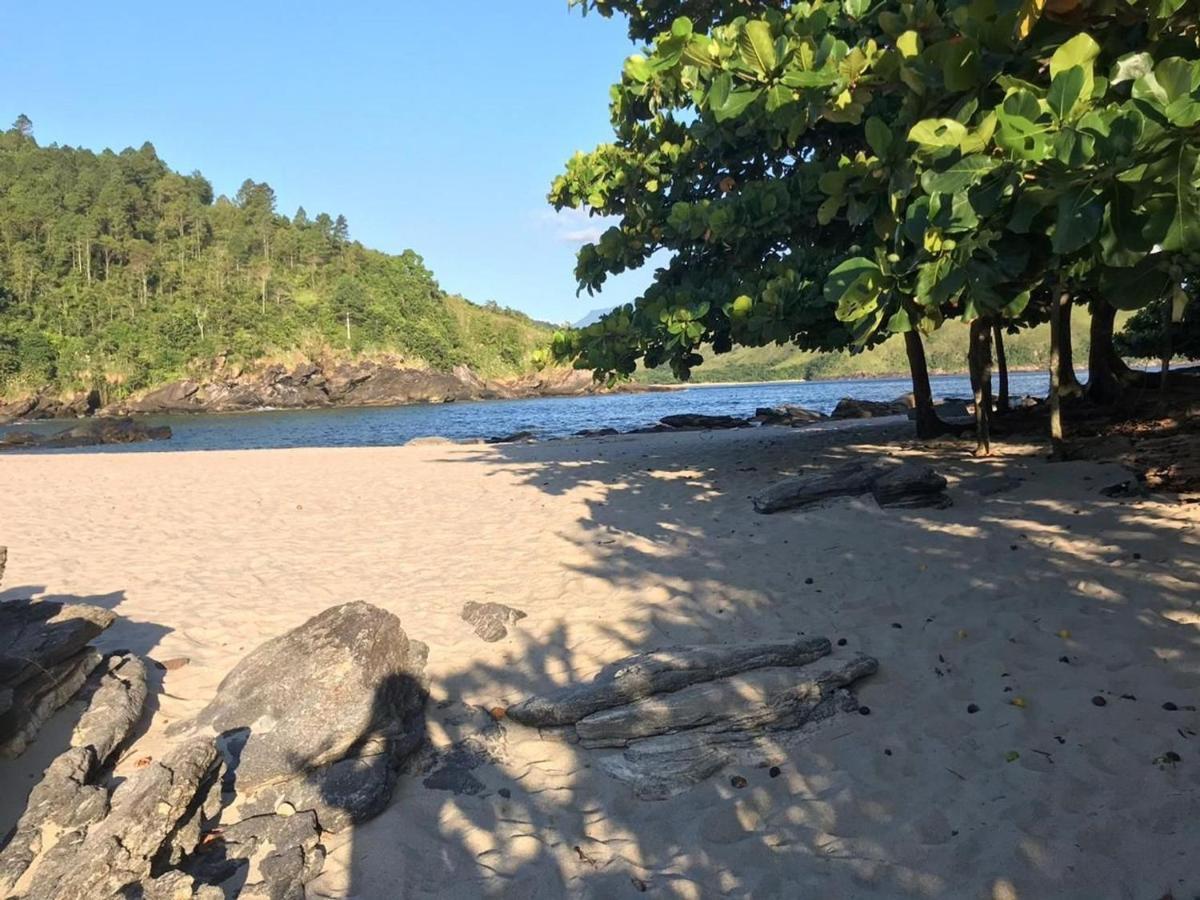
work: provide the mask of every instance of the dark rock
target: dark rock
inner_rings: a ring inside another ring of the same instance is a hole
[[[828,419],[824,414],[794,405],[782,405],[775,407],[766,407],[758,408],[754,418],[767,425],[776,425],[792,427],[800,427]]]
[[[230,880],[243,868],[258,874],[258,881],[243,885],[239,892],[240,896],[262,898],[266,900],[305,900],[304,885],[319,873],[324,863],[325,851],[320,842],[321,832],[315,815],[309,811],[286,816],[271,814],[251,817],[231,825],[224,826],[182,863],[182,870],[203,883],[215,885]]]
[[[586,429],[575,432],[573,436],[582,437],[593,437],[612,436],[620,433],[617,429],[609,427],[595,429]]]
[[[880,475],[872,484],[871,492],[879,506],[892,508],[947,507],[951,502],[945,492],[947,481],[930,466],[907,462]]]
[[[2,583],[7,561],[7,547],[3,546],[0,546],[0,583]]]
[[[704,430],[742,428],[751,427],[751,423],[744,419],[732,416],[718,415],[707,415],[690,413],[670,415],[661,418],[660,423],[669,428],[679,430]]]
[[[55,449],[114,444],[125,444],[156,440],[171,439],[172,433],[168,426],[149,426],[135,422],[129,418],[118,419],[99,419],[46,435],[26,431],[10,432],[0,437],[0,450],[11,449]]]
[[[461,617],[464,621],[473,626],[477,636],[489,643],[499,641],[507,635],[507,627],[526,617],[526,613],[518,609],[494,602],[480,603],[469,601],[462,608]]]
[[[85,900],[126,894],[150,875],[154,859],[180,823],[190,817],[191,807],[205,781],[215,778],[220,758],[212,739],[199,739],[188,742],[120,785],[113,794],[109,815],[82,834],[60,842],[40,859],[26,900]]]
[[[961,484],[964,490],[982,496],[991,496],[1015,490],[1023,484],[1024,480],[1016,476],[996,474],[965,479]]]
[[[315,808],[319,798],[325,807],[349,812],[337,818],[356,822],[382,808],[390,796],[395,770],[421,739],[426,695],[422,673],[428,648],[416,641],[410,642],[395,615],[360,601],[328,609],[287,634],[267,642],[241,661],[222,682],[214,699],[192,722],[173,726],[172,733],[206,728],[227,736],[222,752],[238,794],[248,798],[261,788],[272,802],[290,802],[295,809]],[[321,821],[323,829],[334,830],[335,823]]]
[[[890,402],[875,401],[852,398],[844,398],[840,400],[831,415],[831,419],[856,419],[900,415],[905,415],[913,407],[907,396]]]
[[[52,665],[60,662],[77,653],[91,640],[111,625],[116,617],[110,610],[83,604],[68,604],[47,600],[10,600],[0,603],[0,686],[15,686]]]
[[[526,430],[522,430],[506,435],[487,438],[485,442],[489,444],[511,443],[532,441],[536,439],[536,434],[532,431]]]
[[[600,711],[625,705],[653,694],[676,691],[688,686],[760,668],[802,665],[831,653],[828,639],[816,638],[790,642],[769,642],[668,648],[624,658],[603,668],[590,683],[567,686],[542,696],[531,697],[508,708],[508,717],[523,725],[537,727],[569,725]]]

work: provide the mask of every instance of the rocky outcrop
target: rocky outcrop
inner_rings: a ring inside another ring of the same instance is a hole
[[[0,758],[19,756],[47,719],[76,693],[101,660],[101,655],[88,643],[113,623],[115,616],[110,611],[91,605],[17,599],[0,603]]]
[[[569,737],[587,748],[620,748],[623,752],[598,758],[601,770],[629,784],[641,799],[665,799],[701,782],[737,756],[757,753],[766,736],[797,730],[840,711],[858,708],[849,686],[878,669],[876,660],[864,656],[813,666],[833,650],[827,638],[816,638],[788,643],[759,643],[673,648],[628,657],[602,670],[592,682],[566,687],[545,696],[529,698],[507,709],[507,718],[523,725],[564,729]]]
[[[492,643],[503,639],[508,633],[507,626],[514,625],[527,615],[524,611],[494,602],[480,603],[468,600],[464,605],[460,615],[463,620],[474,627],[475,634],[486,642]]]
[[[395,361],[366,360],[354,362],[304,362],[290,369],[278,364],[250,371],[220,362],[204,379],[187,379],[165,385],[136,398],[118,403],[101,410],[103,415],[156,414],[337,407],[387,406],[417,403],[439,403],[470,400],[579,395],[603,389],[587,372],[559,368],[516,378],[485,381],[464,365],[445,372],[414,368]]]
[[[914,405],[911,395],[906,395],[889,402],[865,400],[847,397],[840,400],[832,413],[830,417],[834,419],[850,419],[869,418],[899,415],[906,415]]]
[[[213,701],[191,720],[168,730],[172,749],[108,792],[107,765],[137,723],[145,698],[145,667],[134,656],[112,656],[87,695],[90,703],[74,733],[71,748],[56,758],[34,791],[10,842],[0,854],[0,896],[37,900],[121,897],[218,899],[225,896],[303,900],[305,887],[325,862],[321,835],[367,819],[387,805],[399,765],[423,738],[425,646],[407,638],[396,616],[358,601],[333,608],[251,652],[222,682]]]
[[[148,426],[128,418],[114,419],[96,419],[49,434],[42,434],[26,431],[13,431],[0,436],[0,451],[19,449],[55,449],[116,444],[127,444],[170,439],[173,434],[168,426]]]
[[[754,508],[762,514],[809,506],[836,497],[848,497],[872,494],[880,506],[895,508],[933,507],[942,509],[952,503],[946,491],[947,481],[929,466],[912,462],[902,464],[879,461],[859,461],[850,463],[828,472],[807,474],[786,479],[761,491],[753,497]]]
[[[800,427],[826,420],[828,417],[822,413],[794,405],[787,404],[774,407],[761,407],[756,410],[755,419],[766,425],[774,425],[792,427]]]
[[[56,419],[90,416],[101,406],[101,397],[99,391],[92,390],[61,398],[46,393],[42,393],[18,399],[8,403],[0,403],[0,426],[19,420]]]
[[[752,427],[752,423],[739,417],[723,415],[708,415],[693,413],[667,415],[660,419],[660,423],[670,429],[681,430],[706,430],[740,428]]]

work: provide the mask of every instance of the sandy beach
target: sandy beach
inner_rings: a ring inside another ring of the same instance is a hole
[[[959,447],[926,448],[903,442],[908,426],[883,425],[814,433],[776,429],[629,436],[492,447],[427,442],[400,448],[22,456],[0,459],[0,543],[10,550],[2,597],[78,597],[121,615],[98,646],[191,662],[157,675],[152,719],[118,766],[119,775],[162,748],[164,727],[201,709],[233,664],[260,644],[339,602],[365,600],[397,613],[408,635],[429,644],[429,739],[440,748],[471,734],[488,709],[593,673],[612,659],[659,646],[822,635],[878,658],[880,669],[858,689],[869,715],[839,716],[809,735],[777,743],[774,778],[766,768],[733,768],[669,801],[643,801],[592,765],[593,753],[508,722],[489,734],[494,761],[472,771],[483,787],[475,794],[432,789],[416,774],[402,776],[390,809],[372,822],[329,839],[330,858],[309,897],[669,897],[1184,898],[1200,891],[1200,507],[1163,497],[1107,499],[1100,490],[1130,476],[1114,464],[1045,462],[1043,448],[1009,445],[991,459],[974,460]],[[946,510],[882,510],[868,496],[771,516],[756,515],[748,497],[783,475],[880,454],[926,459],[949,479],[954,505]],[[0,761],[0,832],[12,825],[47,754],[36,749],[17,762]],[[485,644],[459,616],[469,600],[503,602],[528,613],[501,642]],[[981,496],[973,479],[999,473],[1022,479],[1013,490]],[[42,734],[46,747],[70,724],[68,708]]]

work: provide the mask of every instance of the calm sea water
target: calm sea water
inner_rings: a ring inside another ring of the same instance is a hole
[[[610,427],[623,431],[652,424],[667,415],[685,412],[750,417],[757,407],[793,404],[828,413],[842,397],[889,401],[911,390],[908,379],[881,379],[695,387],[665,392],[475,402],[378,408],[290,411],[262,411],[250,413],[147,417],[149,423],[170,425],[174,435],[171,441],[44,452],[129,452],[401,445],[416,437],[437,435],[455,439],[484,438],[528,430],[543,438],[568,436],[580,430]],[[1048,381],[1046,373],[1013,373],[1010,380],[1011,394],[1045,396]],[[969,380],[962,376],[938,376],[931,379],[935,397],[970,397]],[[15,427],[47,433],[70,423],[42,421]]]

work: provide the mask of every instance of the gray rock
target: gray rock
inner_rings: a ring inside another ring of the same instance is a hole
[[[0,715],[0,758],[14,758],[20,755],[33,740],[43,724],[63,705],[77,693],[101,660],[100,652],[89,646],[75,655],[61,662],[49,666],[14,687],[7,711]]]
[[[474,627],[476,635],[486,642],[497,642],[507,635],[507,627],[526,617],[527,613],[518,609],[494,602],[480,603],[469,601],[464,604],[461,614],[463,620]]]
[[[1020,487],[1025,482],[1022,478],[1015,476],[999,474],[993,475],[980,476],[964,480],[961,485],[964,490],[982,496],[992,496],[1014,490]]]
[[[871,492],[880,507],[907,508],[930,507],[943,508],[950,505],[951,501],[945,491],[948,482],[930,466],[917,463],[907,462],[885,472],[875,479],[871,487]]]
[[[221,734],[230,786],[249,810],[267,813],[285,801],[296,809],[316,810],[323,830],[336,830],[376,815],[388,802],[400,762],[415,749],[423,737],[426,645],[408,639],[396,615],[360,601],[328,609],[294,630],[265,643],[240,662],[222,682],[213,701],[192,720],[172,727],[171,734],[209,730]]]
[[[172,433],[168,426],[149,426],[135,422],[129,418],[98,419],[49,434],[42,434],[28,431],[10,432],[0,437],[0,450],[13,449],[50,449],[80,447],[113,444],[126,444],[171,439]]]
[[[781,406],[757,408],[755,418],[767,425],[776,425],[792,427],[800,427],[828,419],[824,414],[795,405],[786,404]]]
[[[252,817],[222,828],[183,863],[183,869],[199,882],[215,885],[230,881],[242,871],[257,873],[258,880],[241,886],[236,895],[242,898],[267,898],[271,900],[305,900],[304,885],[319,873],[324,863],[325,850],[320,843],[321,832],[314,813],[299,812],[288,816],[273,814]]]
[[[7,547],[3,546],[0,546],[0,584],[2,584],[7,561]]]
[[[328,609],[297,628],[260,646],[243,660],[222,681],[212,702],[190,723],[193,728],[210,728],[219,733],[246,730],[235,767],[238,792],[248,792],[261,785],[288,780],[345,758],[370,738],[399,736],[408,720],[421,711],[425,698],[418,684],[417,658],[397,616],[363,602],[353,602]]]
[[[99,766],[107,765],[111,757],[129,736],[142,716],[147,696],[147,674],[144,662],[134,654],[115,654],[105,661],[102,674],[88,700],[87,708],[74,729],[71,742],[73,747],[88,746],[93,747]]]
[[[759,668],[803,665],[831,652],[830,642],[822,637],[788,642],[764,642],[669,648],[627,657],[602,669],[590,683],[568,686],[542,696],[531,697],[509,708],[508,717],[521,724],[533,727],[570,725],[596,712],[630,703],[653,694],[676,691],[688,686]]]
[[[753,499],[754,509],[761,513],[771,513],[811,505],[834,497],[862,495],[869,492],[875,481],[886,469],[882,464],[858,461],[847,464],[826,473],[816,473],[797,476],[783,480],[759,492]]]
[[[206,781],[216,776],[220,758],[212,738],[191,740],[120,785],[113,795],[111,810],[107,817],[81,835],[77,833],[60,842],[40,859],[26,900],[89,900],[127,893],[149,876],[156,856],[179,824],[189,818],[194,801]]]
[[[636,795],[642,800],[663,800],[677,795],[704,781],[731,761],[733,755],[718,742],[703,740],[687,734],[675,734],[639,741],[625,749],[623,753],[600,757],[597,765],[609,775],[632,786]]]
[[[0,686],[13,687],[41,671],[74,655],[115,621],[115,614],[99,607],[81,604],[67,604],[46,600],[10,600],[0,604]]]
[[[839,401],[831,415],[832,419],[854,419],[901,415],[905,415],[913,405],[910,401],[910,394],[890,402],[875,401],[852,398],[844,398]]]
[[[881,506],[898,508],[909,507],[934,507],[943,508],[952,502],[945,492],[946,480],[929,466],[908,462],[900,464],[882,461],[855,461],[824,473],[813,473],[789,478],[768,487],[754,496],[753,503],[756,511],[766,514],[809,506],[835,497],[851,497],[871,493]]]
[[[729,732],[748,733],[800,728],[824,705],[829,706],[837,690],[877,671],[878,662],[870,657],[860,656],[844,663],[812,671],[790,667],[766,668],[687,687],[675,692],[647,698],[625,706],[596,713],[577,722],[575,727],[585,747],[623,747],[641,738],[687,731],[698,731],[715,734]]]
[[[486,439],[485,443],[492,444],[530,442],[536,440],[536,433],[530,430],[521,430],[502,436],[494,436]]]

